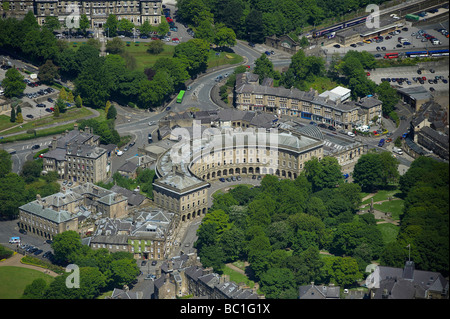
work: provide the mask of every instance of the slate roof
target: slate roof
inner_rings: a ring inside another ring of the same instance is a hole
[[[110,189],[116,193],[122,194],[124,196],[128,199],[128,204],[132,206],[139,206],[146,198],[146,196],[141,194],[138,192],[132,191],[124,188],[117,185],[115,185]]]
[[[299,299],[322,299],[339,298],[340,294],[340,287],[338,286],[328,286],[322,285],[318,286],[313,284],[309,285],[299,286]]]
[[[73,215],[65,210],[56,211],[50,208],[46,208],[38,204],[34,201],[21,206],[20,209],[24,211],[40,217],[51,221],[58,224],[64,222],[77,218]]]

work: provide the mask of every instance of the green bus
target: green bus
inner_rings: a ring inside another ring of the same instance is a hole
[[[178,95],[177,98],[177,103],[181,103],[183,99],[185,92],[184,90],[181,90]]]
[[[420,19],[420,17],[416,15],[411,14],[407,14],[405,17],[406,21],[407,20],[419,21]]]

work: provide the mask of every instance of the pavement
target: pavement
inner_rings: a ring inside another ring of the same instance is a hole
[[[21,260],[24,255],[18,254],[20,253],[15,253],[13,256],[7,259],[3,260],[0,261],[0,267],[5,266],[21,267],[25,268],[32,269],[42,272],[51,276],[54,277],[60,275],[50,270],[40,267],[32,265],[22,263]]]

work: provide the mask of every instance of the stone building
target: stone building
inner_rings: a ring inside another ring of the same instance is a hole
[[[448,280],[443,277],[441,273],[423,270],[417,270],[413,261],[406,261],[404,268],[398,268],[382,266],[377,266],[373,272],[366,278],[366,285],[369,290],[369,295],[370,299],[448,299],[448,293],[449,285]]]
[[[208,204],[208,188],[211,186],[206,182],[187,172],[182,170],[182,166],[178,165],[173,165],[170,173],[160,177],[153,184],[154,202],[161,207],[172,212],[176,213],[181,221],[187,221],[197,217],[203,216],[207,212]],[[164,161],[166,156],[171,155],[166,153],[163,157],[162,161]],[[159,169],[160,173],[163,169],[160,165]]]
[[[294,54],[301,48],[298,42],[293,39],[288,35],[283,35],[279,37],[275,36],[277,35],[271,35],[273,36],[268,36],[265,38],[265,42],[266,46],[276,49],[285,51],[286,52],[293,55]]]
[[[44,171],[57,171],[59,179],[63,179],[81,183],[88,182],[95,183],[105,180],[107,176],[108,154],[107,150],[99,146],[99,136],[93,134],[91,129],[87,127],[85,131],[79,130],[75,123],[73,131],[66,131],[58,140],[55,136],[49,146],[49,151],[43,154],[43,167]]]
[[[78,231],[79,221],[79,217],[83,216],[84,212],[88,211],[99,216],[113,218],[119,218],[126,215],[128,209],[126,197],[90,183],[86,183],[76,187],[42,198],[38,194],[35,200],[19,207],[19,228],[46,239],[52,239],[53,236],[67,230],[71,230]]]
[[[213,272],[212,268],[206,268],[202,267],[197,258],[196,254],[183,254],[164,262],[156,271],[156,278],[154,284],[155,289],[152,299],[173,299],[177,297],[188,296],[198,299],[262,299],[265,297],[257,294],[255,290],[245,286],[243,283],[237,283],[230,281],[229,276],[225,275],[220,275]]]
[[[338,99],[331,98],[329,95],[319,95],[317,91],[312,90],[305,92],[295,88],[287,89],[283,87],[274,87],[265,84],[270,82],[264,81],[259,85],[258,75],[247,72],[236,75],[235,96],[236,108],[240,110],[260,111],[275,114],[279,116],[285,115],[302,118],[346,129],[351,129],[358,125],[365,125],[376,116],[381,117],[381,111],[382,103],[374,97],[367,97],[357,102],[347,101],[342,102]]]
[[[91,28],[102,28],[110,14],[116,15],[118,20],[127,19],[134,24],[138,26],[147,21],[152,25],[157,25],[161,23],[161,10],[162,0],[141,0],[119,1],[115,0],[111,1],[107,0],[95,1],[90,0],[72,1],[50,0],[32,0],[25,1],[13,0],[3,1],[0,2],[0,15],[7,14],[14,16],[24,16],[28,11],[32,11],[36,17],[39,24],[43,25],[46,17],[53,16],[58,18],[63,26],[67,18],[71,17],[76,18],[84,14],[89,18]],[[5,11],[1,5],[4,2],[8,2],[11,10]]]

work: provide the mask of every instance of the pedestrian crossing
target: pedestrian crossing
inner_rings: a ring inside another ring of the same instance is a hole
[[[43,142],[34,144],[23,145],[21,149],[22,150],[24,150],[31,149],[33,145],[39,145],[41,147],[46,146],[52,143],[50,142],[52,141],[47,141]]]

